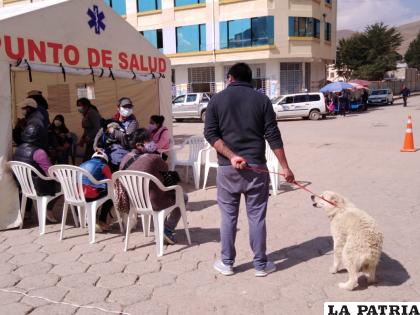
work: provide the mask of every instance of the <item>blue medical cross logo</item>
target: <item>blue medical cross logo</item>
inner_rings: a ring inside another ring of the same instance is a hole
[[[93,5],[93,10],[90,8],[88,9],[87,14],[90,18],[88,22],[89,27],[91,28],[95,27],[95,33],[99,35],[101,32],[101,30],[104,31],[106,27],[103,21],[105,18],[105,16],[103,12],[99,12],[99,9],[97,5]]]

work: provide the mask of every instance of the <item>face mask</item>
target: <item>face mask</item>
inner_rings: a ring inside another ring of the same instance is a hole
[[[124,117],[128,117],[133,113],[133,109],[131,108],[120,107],[119,111],[120,115]]]
[[[145,144],[144,145],[144,151],[148,153],[152,153],[156,152],[157,148],[155,143],[152,141],[153,142],[149,142]]]
[[[79,113],[83,113],[84,111],[84,107],[82,106],[77,106],[77,109]]]
[[[155,124],[150,124],[148,128],[150,129],[148,130],[152,132],[155,131],[157,129],[157,125]]]
[[[54,120],[54,124],[56,127],[60,127],[62,124],[63,123],[59,120]]]

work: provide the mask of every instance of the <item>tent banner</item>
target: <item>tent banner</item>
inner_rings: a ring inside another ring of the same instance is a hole
[[[135,71],[146,73],[156,72],[165,73],[167,70],[167,63],[164,57],[150,56],[131,52],[89,47],[82,47],[75,43],[62,43],[45,39],[38,40],[31,38],[26,38],[19,36],[15,36],[8,34],[0,34],[0,60],[7,60],[13,62],[26,59],[28,63],[59,65],[63,65],[88,68],[91,67],[95,68],[99,67],[107,69],[115,69]]]

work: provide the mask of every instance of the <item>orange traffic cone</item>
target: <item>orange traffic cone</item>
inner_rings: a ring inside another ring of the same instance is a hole
[[[411,114],[408,118],[407,124],[405,137],[403,149],[402,147],[401,152],[415,152],[416,150],[414,146],[414,141],[412,127],[412,123]]]

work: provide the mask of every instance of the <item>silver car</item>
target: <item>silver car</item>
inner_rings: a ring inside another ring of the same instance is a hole
[[[378,89],[376,90],[372,90],[367,102],[369,105],[373,105],[386,104],[386,105],[395,103],[394,102],[393,96],[393,92],[389,89]]]
[[[205,112],[209,101],[212,96],[212,93],[190,93],[178,96],[173,99],[172,104],[172,112],[173,118],[177,121],[181,121],[184,119],[188,119],[192,118],[201,119],[204,123],[205,117]]]

